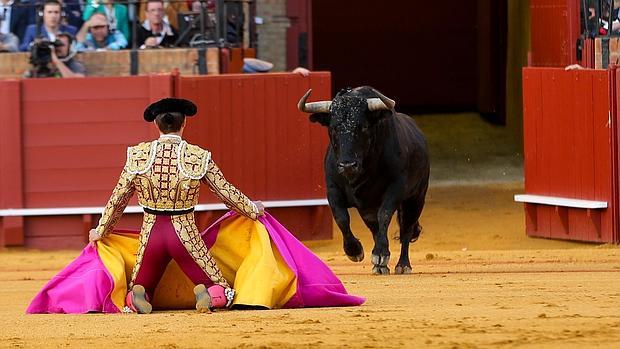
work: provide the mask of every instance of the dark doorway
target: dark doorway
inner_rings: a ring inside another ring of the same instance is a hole
[[[292,3],[301,3],[311,20],[304,37],[297,38],[296,43],[307,43],[307,55],[305,59],[313,70],[326,70],[331,71],[335,91],[348,86],[372,85],[397,101],[401,111],[415,113],[465,111],[478,111],[489,120],[498,123],[504,123],[507,15],[506,1],[482,0],[417,1],[317,0],[307,2],[303,0],[293,0]],[[289,62],[289,66],[296,66],[300,62]],[[296,52],[306,52],[295,47]],[[298,35],[304,35],[303,30]]]

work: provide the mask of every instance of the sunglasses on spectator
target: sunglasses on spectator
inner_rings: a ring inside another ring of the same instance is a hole
[[[106,27],[106,25],[93,25],[95,26],[91,26],[90,28],[95,29],[101,29]]]

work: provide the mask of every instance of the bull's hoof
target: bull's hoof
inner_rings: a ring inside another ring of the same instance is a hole
[[[364,252],[363,247],[359,240],[355,238],[345,242],[343,248],[347,256],[351,261],[358,262],[362,261],[364,258]]]
[[[412,274],[412,267],[410,266],[403,266],[397,265],[395,268],[395,274],[399,274],[401,275],[408,274]]]
[[[347,255],[347,256],[351,261],[355,262],[359,262],[363,261],[364,257],[364,251],[362,250],[361,254],[354,256]]]
[[[373,254],[371,259],[371,263],[375,266],[382,267],[387,267],[388,263],[389,263],[390,255],[379,255]]]
[[[389,275],[390,273],[390,271],[388,267],[386,266],[380,266],[374,265],[372,269],[372,274],[375,275]]]

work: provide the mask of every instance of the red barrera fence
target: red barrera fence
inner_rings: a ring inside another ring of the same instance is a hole
[[[229,180],[253,199],[266,201],[269,212],[273,214],[302,239],[330,238],[332,233],[331,213],[326,205],[322,167],[322,157],[328,143],[325,131],[308,121],[307,116],[295,109],[296,102],[307,88],[313,88],[315,98],[331,98],[331,82],[329,73],[313,73],[309,79],[292,74],[265,74],[183,77],[172,75],[71,79],[4,80],[0,82],[0,195],[0,246],[22,246],[46,249],[81,248],[86,240],[88,229],[95,225],[123,166],[126,146],[158,137],[155,126],[143,122],[142,113],[147,104],[164,97],[174,96],[193,99],[199,107],[199,116],[190,119],[186,139],[209,149]],[[196,213],[200,228],[204,228],[222,213],[223,207],[206,188]],[[139,227],[141,220],[135,197],[118,227]]]
[[[530,0],[530,18],[531,48],[531,65],[541,67],[561,67],[576,63],[576,50],[577,40],[580,36],[580,18],[581,0]]]
[[[523,73],[525,172],[525,195],[516,195],[515,200],[525,202],[527,234],[531,236],[598,242],[620,242],[618,204],[619,193],[618,188],[618,101],[620,97],[616,88],[619,77],[617,69],[569,71],[559,68],[524,68]]]

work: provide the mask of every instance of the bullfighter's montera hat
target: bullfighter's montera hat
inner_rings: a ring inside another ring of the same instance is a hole
[[[186,116],[194,116],[197,112],[197,108],[195,104],[191,101],[186,99],[172,98],[165,98],[160,100],[149,105],[144,112],[144,119],[148,122],[154,121],[157,116],[163,113],[170,112],[178,112]]]

